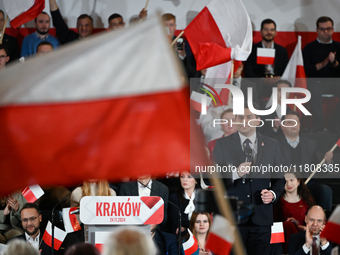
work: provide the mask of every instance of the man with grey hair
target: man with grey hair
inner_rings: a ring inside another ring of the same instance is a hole
[[[3,255],[39,255],[39,251],[32,246],[25,242],[24,240],[14,239],[9,244]]]
[[[132,228],[127,228],[115,233],[110,235],[105,244],[104,247],[103,255],[117,255],[121,254],[128,255],[133,255],[137,254],[142,255],[156,255],[156,249],[154,244],[150,236],[142,232],[136,227]]]

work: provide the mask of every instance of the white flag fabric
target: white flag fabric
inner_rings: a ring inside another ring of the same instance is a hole
[[[27,187],[22,191],[22,195],[24,196],[28,203],[32,203],[34,202],[41,197],[44,193],[43,189],[38,185],[32,185]]]
[[[58,251],[65,238],[67,234],[66,232],[54,226],[54,249]],[[43,239],[46,244],[51,247],[52,247],[52,225],[50,221],[48,221],[45,232],[43,236]]]

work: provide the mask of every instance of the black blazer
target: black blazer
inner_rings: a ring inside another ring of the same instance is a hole
[[[185,228],[189,228],[189,224],[190,222],[188,218],[188,214],[185,214],[184,211],[187,206],[190,200],[184,199],[184,203],[182,202],[178,196],[177,192],[170,194],[169,201],[173,203],[169,205],[169,218],[171,222],[170,229],[170,233],[175,234],[178,227],[179,220],[179,216],[178,209],[179,207],[181,214],[181,226]],[[177,207],[173,206],[174,203]],[[184,233],[182,233],[182,236],[184,236]]]
[[[52,252],[52,248],[47,245],[44,241],[43,239],[42,241],[43,235],[44,233],[40,231],[39,242],[40,243],[41,243],[39,250],[41,249],[41,255],[50,255]],[[23,240],[27,242],[26,237],[24,232],[23,234],[15,237],[9,240],[8,243],[12,240],[17,239]],[[57,252],[57,250],[54,250],[54,254],[58,255],[63,254],[62,250],[60,248]]]
[[[264,122],[264,124],[263,126],[258,128],[257,130],[262,134],[271,138],[274,138],[275,140],[275,137],[282,134],[282,130],[280,126],[276,133],[272,127],[272,121],[266,121],[266,119],[273,119],[278,118],[278,116],[276,110],[274,112],[269,115],[261,116],[261,118]],[[288,106],[286,111],[288,111]],[[267,107],[266,110],[268,109]]]
[[[244,184],[242,179],[238,179],[231,183],[227,188],[229,196],[237,196],[241,200],[254,206],[253,214],[251,216],[252,222],[256,225],[272,225],[273,221],[273,214],[272,203],[268,204],[263,204],[260,192],[264,189],[272,190],[276,195],[276,199],[279,198],[284,188],[285,181],[281,172],[274,174],[267,172],[263,174],[260,172],[252,172],[247,177]],[[236,169],[241,163],[245,162],[245,155],[241,147],[241,143],[238,131],[237,132],[233,134],[217,140],[216,145],[213,151],[213,158],[218,164],[223,163],[231,163]],[[256,162],[252,165],[257,167],[257,169],[264,170],[263,166],[280,166],[281,162],[279,146],[276,141],[257,132],[258,148]]]
[[[251,54],[249,56],[244,66],[244,76],[248,78],[260,78],[265,76],[265,65],[263,65],[257,64],[257,48],[262,48],[262,43],[260,40],[260,42],[253,45]],[[274,76],[282,76],[283,73],[288,63],[288,56],[287,49],[281,46],[276,43],[274,43],[275,54],[274,67]]]
[[[288,254],[291,255],[306,255],[302,247],[305,243],[305,231],[290,235],[288,246]],[[320,247],[320,254],[322,255],[326,255],[331,254],[332,247],[331,243],[326,250],[322,250]]]
[[[5,33],[4,36],[3,41],[3,45],[4,45],[8,48],[9,52],[9,54],[10,58],[9,63],[18,59],[19,59],[20,55],[20,50],[17,39],[16,38]]]
[[[161,183],[156,180],[152,180],[152,182],[150,196],[158,196],[162,198],[164,202],[164,218],[162,224],[162,226],[164,226],[167,220],[167,213],[169,192],[168,187]],[[138,186],[137,181],[131,181],[133,182],[128,182],[121,185],[119,193],[120,196],[138,196]]]

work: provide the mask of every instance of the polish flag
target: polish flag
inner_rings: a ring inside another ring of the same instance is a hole
[[[257,48],[257,64],[268,65],[274,65],[275,55],[275,49],[267,48]]]
[[[213,223],[208,236],[206,244],[206,249],[210,250],[213,253],[219,255],[226,255],[230,254],[231,249],[234,242],[234,233],[235,229],[230,223],[227,219],[219,215],[215,215],[214,218]]]
[[[199,249],[198,242],[194,236],[193,235],[192,233],[188,228],[189,238],[186,242],[184,242],[182,246],[183,246],[184,254],[187,255],[198,255],[199,253]]]
[[[190,98],[190,102],[191,108],[203,114],[206,114],[206,111],[212,100],[212,98],[207,96],[206,94],[199,93],[195,91],[192,91]],[[205,107],[203,108],[202,103]]]
[[[281,243],[285,242],[284,236],[283,223],[281,222],[274,222],[272,226],[271,227],[271,238],[270,243]]]
[[[339,148],[340,146],[340,138],[336,143]]]
[[[71,214],[71,212],[72,212],[79,209],[78,207],[72,207],[70,208],[63,208],[62,212],[64,225],[66,232],[69,233],[81,230],[81,227],[77,219],[76,214]]]
[[[54,249],[58,251],[65,238],[67,234],[66,232],[56,227],[54,227]],[[52,225],[50,221],[49,220],[44,234],[43,237],[44,242],[49,246],[52,247]]]
[[[301,36],[298,36],[298,41],[293,53],[281,78],[282,79],[284,80],[288,80],[292,85],[292,87],[296,88],[300,88],[307,89],[307,84],[306,77],[304,69],[303,59],[301,47]],[[290,98],[300,97],[304,97],[306,96],[302,93],[291,93],[289,97]],[[269,108],[272,104],[272,96],[267,103],[266,108]]]
[[[195,166],[208,164],[202,136],[190,115],[189,90],[183,83],[178,60],[174,58],[167,38],[164,34],[164,27],[160,19],[151,17],[137,25],[114,33],[104,33],[96,35],[90,40],[68,45],[43,57],[32,58],[22,63],[10,66],[1,72],[0,95],[0,145],[0,168],[7,172],[1,179],[0,195],[10,193],[19,188],[28,186],[33,180],[41,186],[57,184],[64,186],[76,185],[88,179],[107,179],[111,181],[119,181],[127,177],[136,178],[143,175],[162,176],[183,169],[192,170]],[[154,41],[158,41],[150,52],[149,46]]]
[[[10,19],[10,23],[13,28],[16,28],[27,22],[28,22],[34,19],[44,10],[45,6],[45,0],[4,0],[4,3],[5,9]]]
[[[211,0],[208,4],[192,21],[185,29],[185,33],[196,60],[197,66],[197,70],[201,70],[213,66],[228,62],[232,59],[243,61],[246,60],[251,52],[252,44],[252,28],[250,19],[244,6],[240,0]]]
[[[339,244],[340,244],[340,237],[339,233],[340,229],[340,205],[338,205],[333,212],[326,224],[325,227],[321,233],[320,236],[325,238],[329,241]],[[340,141],[339,139],[338,143]]]
[[[33,203],[38,199],[45,193],[39,185],[32,185],[27,187],[22,190],[22,195],[24,196],[28,203]]]

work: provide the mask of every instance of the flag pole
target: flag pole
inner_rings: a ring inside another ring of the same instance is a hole
[[[231,67],[231,71],[230,84],[233,85],[234,68],[234,59],[230,60],[232,61]],[[231,108],[231,94],[229,90],[228,101],[228,108]]]
[[[235,239],[233,247],[235,255],[244,255],[244,249],[240,236],[237,226],[235,225],[235,221],[233,211],[231,206],[229,200],[224,197],[224,194],[226,194],[226,191],[219,175],[219,174],[214,172],[212,175],[212,179],[211,179],[214,187],[215,187],[213,190],[217,204],[222,216],[226,218],[231,224],[231,225],[235,227],[235,231],[234,233]]]
[[[325,158],[323,158],[323,160],[318,164],[316,169],[311,174],[305,182],[306,185],[313,177],[317,171],[322,165],[325,161]],[[330,151],[333,152],[338,145],[337,143],[340,141],[340,138],[339,141],[336,143],[334,145],[331,149]]]
[[[184,34],[184,29],[172,42],[170,46],[171,48],[179,38]]]
[[[6,17],[5,22],[3,28],[1,32],[0,44],[2,44],[3,39],[6,27],[6,25],[8,20],[8,16],[6,13]]]
[[[147,0],[146,4],[144,8],[144,10],[146,10],[149,3],[149,0]]]
[[[293,110],[296,111],[296,105],[294,103],[294,107]],[[294,99],[297,99],[297,96],[295,94]]]

